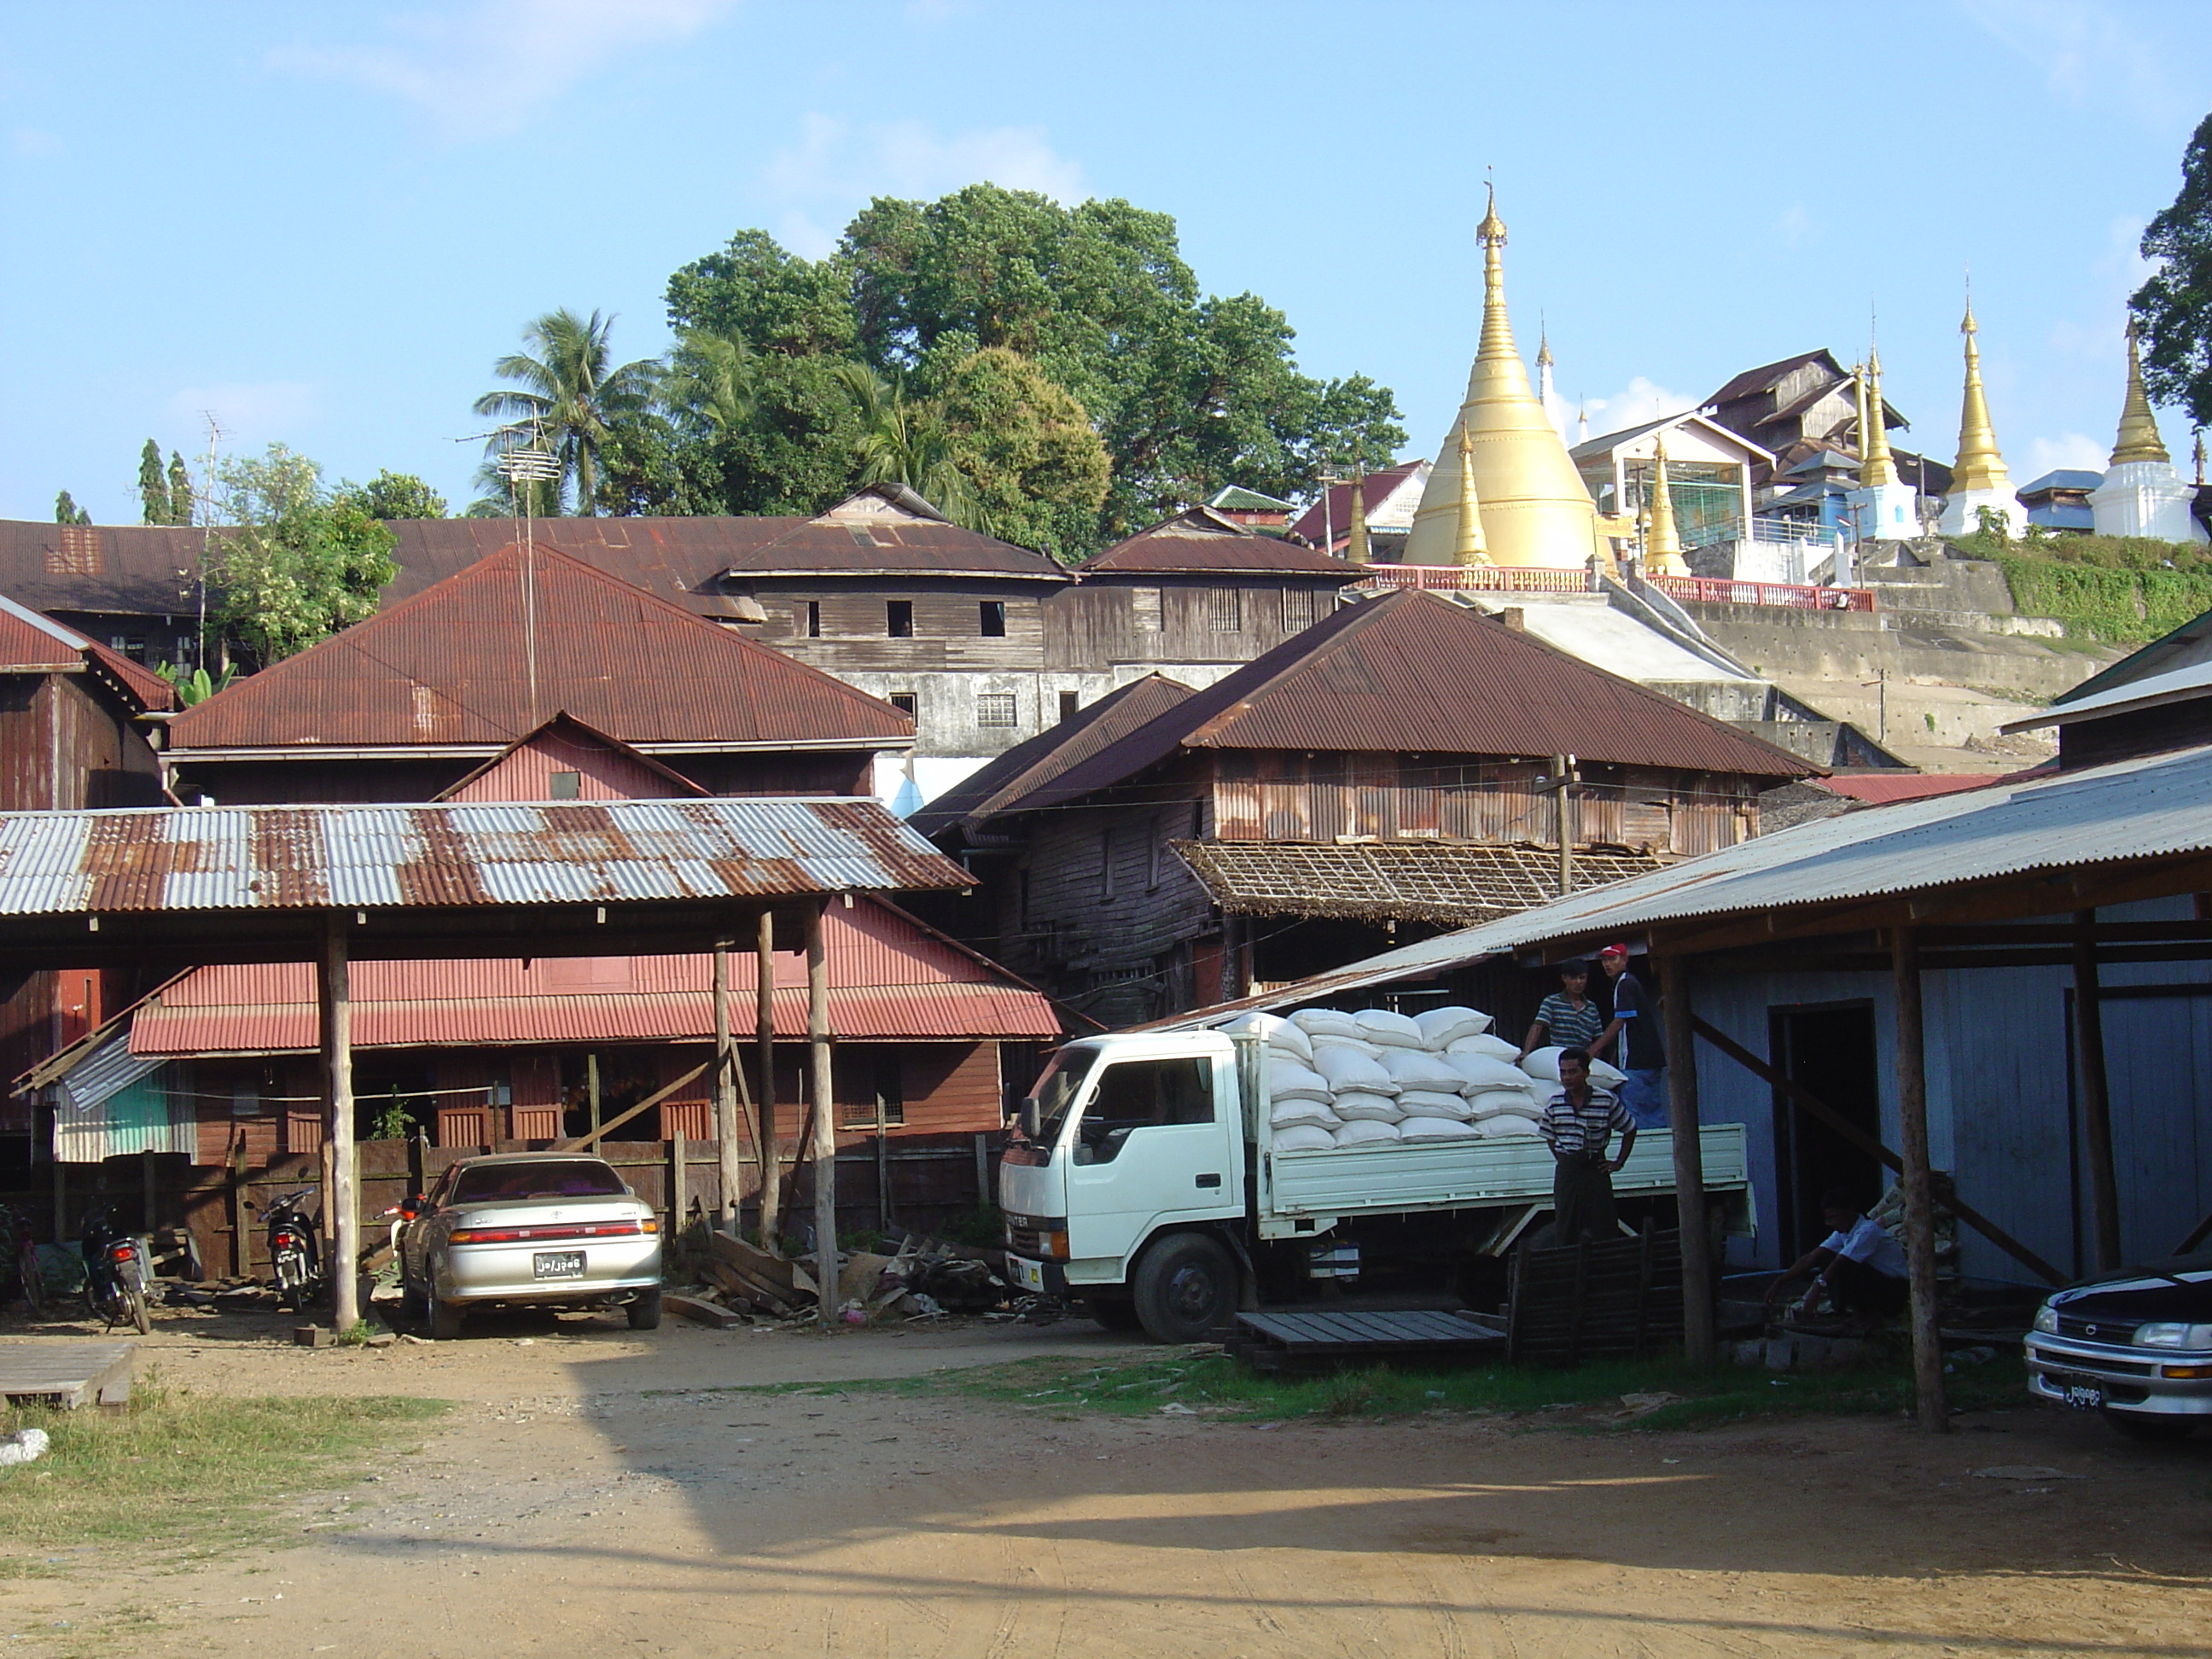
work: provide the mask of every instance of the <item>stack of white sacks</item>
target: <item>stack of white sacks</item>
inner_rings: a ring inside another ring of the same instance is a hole
[[[1403,1142],[1437,1142],[1535,1136],[1544,1106],[1558,1090],[1559,1048],[1536,1049],[1517,1065],[1518,1046],[1491,1033],[1492,1018],[1470,1007],[1446,1006],[1409,1017],[1376,1009],[1351,1013],[1321,1008],[1297,1010],[1285,1018],[1261,1012],[1242,1016],[1219,1028],[1229,1033],[1255,1030],[1266,1041],[1273,1147],[1279,1151],[1326,1151]],[[1593,1079],[1602,1086],[1617,1087],[1622,1074],[1603,1062],[1593,1063]]]

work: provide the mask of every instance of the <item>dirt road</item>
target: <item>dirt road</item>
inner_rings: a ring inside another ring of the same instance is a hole
[[[161,1333],[150,1346],[172,1384],[244,1393],[425,1393],[463,1401],[419,1456],[299,1506],[297,1548],[173,1571],[98,1570],[0,1586],[0,1638],[21,1652],[48,1648],[58,1620],[129,1623],[128,1652],[464,1656],[751,1655],[1042,1656],[2092,1654],[2212,1656],[2212,1442],[2140,1449],[2088,1422],[2031,1411],[1998,1413],[1936,1442],[1889,1420],[1819,1419],[1695,1433],[1584,1434],[1464,1418],[1258,1427],[1188,1417],[1010,1420],[977,1405],[862,1395],[732,1393],[729,1383],[891,1375],[1052,1351],[1110,1354],[1127,1345],[1081,1324],[932,1335],[821,1337],[672,1329],[639,1339],[609,1323],[583,1336],[516,1326],[453,1346],[332,1353]]]

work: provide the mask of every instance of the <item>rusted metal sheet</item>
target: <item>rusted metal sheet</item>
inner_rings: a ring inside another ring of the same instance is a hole
[[[492,907],[660,899],[779,898],[842,892],[966,886],[971,878],[872,799],[715,798],[671,802],[615,801],[246,808],[170,808],[0,815],[0,915],[25,916],[149,911]]]
[[[1085,561],[1077,569],[1082,577],[1135,574],[1296,574],[1329,578],[1346,584],[1358,579],[1360,568],[1302,543],[1261,534],[1210,507],[1198,505],[1139,532]]]

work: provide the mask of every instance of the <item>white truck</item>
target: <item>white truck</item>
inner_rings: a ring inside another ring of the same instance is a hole
[[[1186,1030],[1102,1036],[1062,1047],[1022,1106],[1019,1131],[1002,1156],[998,1182],[1012,1275],[1026,1289],[1079,1303],[1103,1323],[1175,1343],[1203,1340],[1239,1310],[1317,1293],[1317,1283],[1360,1278],[1464,1286],[1477,1263],[1498,1261],[1552,1206],[1553,1159],[1538,1137],[1291,1151],[1273,1146],[1265,1048],[1257,1036]],[[1650,1212],[1661,1228],[1674,1225],[1672,1135],[1643,1131],[1613,1184],[1625,1219]],[[1704,1184],[1730,1231],[1748,1232],[1751,1212],[1742,1125],[1720,1124],[1701,1129]]]

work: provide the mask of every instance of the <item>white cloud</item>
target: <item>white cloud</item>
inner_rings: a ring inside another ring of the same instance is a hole
[[[1821,222],[1814,217],[1802,203],[1793,203],[1776,219],[1771,231],[1784,245],[1792,247],[1802,246],[1819,239],[1825,228]]]
[[[780,235],[795,252],[817,258],[834,246],[837,234],[825,226],[842,222],[874,195],[931,198],[966,185],[987,180],[1010,189],[1035,191],[1063,201],[1079,199],[1088,192],[1081,167],[1052,149],[1042,127],[1002,127],[941,135],[925,123],[912,120],[856,125],[842,118],[813,112],[804,118],[798,143],[775,153],[761,175],[767,190],[790,204],[780,222]]]
[[[1626,387],[1609,397],[1582,399],[1581,407],[1586,413],[1593,435],[1613,432],[1696,408],[1698,399],[1669,391],[1641,376],[1636,376]]]
[[[2156,123],[2195,116],[2168,70],[2169,56],[2160,52],[2160,40],[2172,23],[2154,16],[2134,15],[2106,0],[1960,0],[1966,16],[2042,71],[2051,92],[2069,105],[2124,108],[2140,118]]]
[[[220,383],[180,389],[167,403],[171,428],[204,434],[204,417],[211,415],[224,431],[223,447],[234,451],[242,448],[259,449],[272,441],[293,441],[300,428],[314,422],[321,412],[321,386],[317,381],[276,380],[254,383]]]
[[[25,127],[13,130],[8,136],[8,147],[10,153],[18,158],[36,158],[62,154],[65,147],[61,138],[52,133],[36,128]]]
[[[387,25],[391,45],[280,47],[268,55],[270,66],[282,70],[349,81],[427,110],[447,132],[465,137],[496,136],[514,132],[537,107],[558,96],[620,50],[685,40],[731,9],[736,0],[476,0],[452,13],[421,11],[397,15]]]
[[[2069,432],[2054,438],[2035,438],[2027,445],[2022,484],[2054,470],[2067,469],[2104,472],[2108,464],[2110,446],[2084,434]]]

